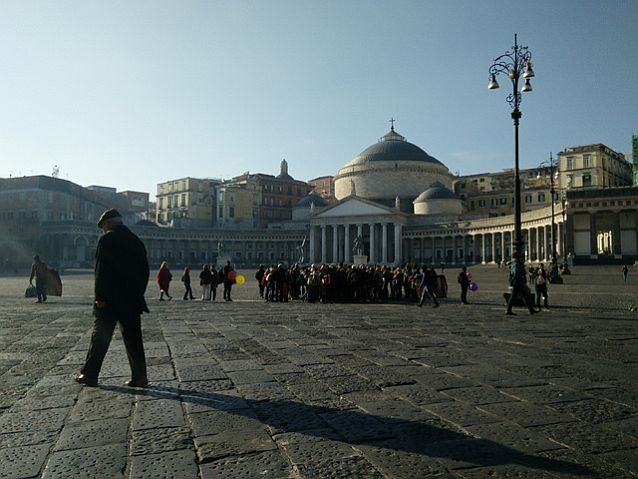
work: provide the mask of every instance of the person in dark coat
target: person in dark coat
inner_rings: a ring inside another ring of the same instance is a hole
[[[29,282],[31,285],[34,277],[36,281],[37,303],[42,303],[47,300],[46,287],[48,269],[46,264],[40,260],[40,256],[36,255],[33,258],[31,273]]]
[[[425,301],[428,297],[432,299],[434,308],[439,307],[435,292],[437,287],[437,276],[433,268],[429,268],[423,267],[423,274],[421,278],[420,291],[421,289],[421,297],[418,306],[422,307]]]
[[[149,279],[149,268],[146,249],[142,241],[125,226],[118,211],[111,208],[103,214],[98,223],[104,234],[100,238],[97,245],[95,261],[95,291],[94,312],[95,320],[89,349],[86,360],[79,373],[74,375],[74,379],[79,383],[89,386],[96,386],[103,361],[109,347],[115,326],[119,323],[131,370],[131,379],[124,384],[130,387],[146,387],[148,383],[140,317],[143,312],[149,312],[144,296]]]
[[[461,271],[458,277],[458,281],[461,287],[461,302],[464,304],[468,304],[467,299],[467,293],[470,282],[467,276],[467,267],[463,266]]]
[[[508,301],[506,315],[515,315],[512,309],[517,298],[520,298],[524,304],[528,309],[530,314],[534,314],[538,312],[534,309],[530,291],[527,282],[524,267],[516,264],[519,253],[515,251],[512,256],[512,261],[510,262],[509,283],[512,288],[510,294]]]
[[[224,287],[223,296],[226,301],[232,301],[231,296],[232,285],[234,284],[235,280],[230,278],[230,273],[234,271],[233,267],[231,265],[230,261],[227,261],[226,265],[222,268],[221,273],[222,274]]]
[[[219,273],[216,269],[215,265],[211,265],[210,271],[211,277],[211,289],[212,301],[216,301],[216,294],[218,285],[220,281],[219,278]],[[210,296],[209,299],[211,299]]]
[[[190,298],[190,300],[193,300],[194,298],[191,286],[190,270],[189,267],[185,267],[181,280],[184,283],[185,291],[183,299],[186,300]]]
[[[211,300],[211,290],[213,282],[217,279],[213,278],[208,264],[204,264],[200,273],[200,284],[202,287],[202,301],[207,301]]]
[[[166,261],[163,261],[161,264],[156,277],[160,290],[160,296],[159,300],[162,301],[164,300],[164,295],[165,293],[169,301],[172,300],[172,296],[170,296],[169,291],[170,282],[172,278],[172,275]]]
[[[263,277],[266,272],[264,265],[262,263],[259,268],[255,274],[255,279],[257,280],[259,289],[259,296],[263,298],[264,294],[264,292]]]

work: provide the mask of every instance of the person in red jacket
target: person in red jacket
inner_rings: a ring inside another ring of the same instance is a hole
[[[161,263],[160,268],[157,274],[157,280],[160,290],[160,296],[159,300],[164,300],[164,293],[170,301],[172,298],[169,293],[169,287],[172,276],[166,261]]]

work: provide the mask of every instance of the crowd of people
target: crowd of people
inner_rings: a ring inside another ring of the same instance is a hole
[[[438,275],[433,267],[410,265],[399,267],[382,265],[320,264],[305,265],[294,264],[288,268],[280,264],[267,267],[262,265],[255,274],[260,297],[269,302],[286,302],[292,300],[329,303],[368,303],[405,300],[415,302],[421,305],[428,299],[432,301],[434,307],[438,307],[438,298],[447,296],[447,284],[444,275]]]

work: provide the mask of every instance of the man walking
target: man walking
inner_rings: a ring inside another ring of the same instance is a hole
[[[78,374],[73,377],[78,383],[90,386],[96,386],[100,370],[111,340],[116,323],[119,323],[131,370],[132,380],[125,382],[126,386],[143,388],[148,386],[146,364],[142,339],[140,315],[148,310],[144,297],[149,278],[149,269],[146,250],[140,239],[123,225],[121,216],[117,210],[109,209],[99,218],[98,225],[104,233],[99,239],[96,251],[95,278],[94,326],[89,349],[85,363]]]
[[[461,300],[462,304],[468,304],[467,299],[467,293],[470,282],[467,275],[467,267],[463,266],[462,270],[459,274],[458,281],[461,287]]]
[[[520,298],[531,314],[537,313],[533,306],[531,294],[527,285],[525,272],[524,268],[519,268],[516,263],[518,256],[518,252],[515,251],[512,256],[512,260],[510,266],[509,283],[512,288],[508,301],[506,315],[516,315],[512,311],[516,298]]]
[[[230,261],[227,261],[226,265],[223,267],[222,272],[224,288],[223,295],[226,301],[232,301],[231,296],[232,286],[236,280],[230,278],[230,273],[234,271],[234,269],[231,265]]]
[[[39,256],[35,255],[33,258],[32,268],[29,282],[31,285],[34,278],[34,276],[36,281],[37,303],[41,303],[46,302],[47,298],[46,291],[47,274],[48,270],[47,265],[41,261]]]
[[[428,297],[432,299],[434,308],[440,307],[435,294],[437,284],[437,276],[433,268],[428,268],[424,266],[423,269],[423,273],[420,286],[421,294],[420,300],[418,304],[419,307],[422,307],[425,301]]]

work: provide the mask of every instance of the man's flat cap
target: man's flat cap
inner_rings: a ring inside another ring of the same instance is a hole
[[[121,214],[115,209],[108,209],[102,214],[97,223],[98,227],[101,227],[101,224],[106,220],[114,218],[121,218]]]

